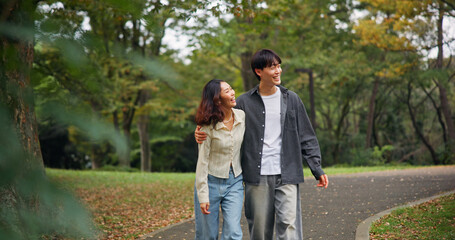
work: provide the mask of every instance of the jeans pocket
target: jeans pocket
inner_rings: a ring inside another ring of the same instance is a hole
[[[207,179],[208,183],[219,184],[219,180],[220,180],[219,178],[209,174],[208,175]]]

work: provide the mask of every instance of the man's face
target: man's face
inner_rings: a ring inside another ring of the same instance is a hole
[[[264,84],[270,84],[277,85],[281,84],[281,80],[280,77],[282,72],[281,65],[277,62],[276,62],[269,67],[265,67],[264,69],[255,69],[256,73],[260,76],[261,80]]]

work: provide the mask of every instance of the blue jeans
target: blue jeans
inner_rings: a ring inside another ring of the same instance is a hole
[[[240,223],[244,196],[243,178],[242,174],[235,178],[231,168],[229,175],[229,179],[218,178],[208,174],[209,197],[210,205],[209,210],[211,213],[207,215],[202,214],[195,187],[194,195],[196,232],[195,239],[198,240],[214,240],[218,239],[219,219],[219,210],[221,205],[223,220],[222,234],[221,239],[226,240],[242,239],[242,231]]]

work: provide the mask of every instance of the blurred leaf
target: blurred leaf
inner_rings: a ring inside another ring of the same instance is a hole
[[[127,146],[126,139],[115,130],[111,125],[106,123],[101,120],[82,112],[72,112],[68,111],[65,107],[59,104],[55,103],[48,103],[43,109],[44,115],[57,119],[61,123],[67,124],[69,125],[73,125],[79,129],[83,133],[87,135],[92,141],[99,142],[103,140],[108,140],[116,148],[118,156],[123,156],[130,153],[127,152]]]

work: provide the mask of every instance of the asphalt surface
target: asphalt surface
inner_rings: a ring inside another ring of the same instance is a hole
[[[455,190],[455,166],[436,167],[402,170],[329,176],[329,189],[316,188],[316,180],[311,177],[305,178],[305,183],[300,185],[301,193],[304,239],[328,239],[351,240],[355,239],[355,231],[360,222],[375,214],[394,207],[445,192]],[[194,220],[189,220],[154,232],[142,238],[148,240],[160,239],[171,240],[194,240]],[[249,235],[245,217],[242,218],[243,239],[248,239]]]

